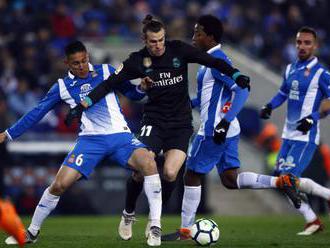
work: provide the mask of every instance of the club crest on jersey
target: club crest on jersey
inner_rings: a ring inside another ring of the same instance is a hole
[[[175,57],[174,59],[173,57],[173,64],[174,68],[176,68],[180,67],[181,64],[179,59]]]
[[[117,68],[115,71],[116,76],[121,70],[122,70],[124,66],[122,62]]]
[[[307,77],[310,75],[310,69],[308,68],[306,68],[304,72],[304,76]]]
[[[89,84],[83,84],[80,89],[81,91],[81,93],[85,93],[91,91],[92,89],[91,85]]]
[[[290,92],[289,95],[289,99],[294,100],[299,100],[299,81],[297,80],[293,80],[291,86]]]
[[[75,159],[75,155],[73,154],[69,157],[68,162],[69,163],[74,163]]]
[[[150,57],[144,57],[143,60],[143,66],[147,68],[151,66],[152,65],[152,61]]]

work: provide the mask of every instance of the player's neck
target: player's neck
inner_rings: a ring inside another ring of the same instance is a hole
[[[303,63],[308,62],[314,59],[315,57],[315,55],[311,55],[310,57],[302,59],[303,58],[298,58],[298,62]]]
[[[208,51],[219,44],[220,43],[218,43],[214,41],[209,43],[208,43],[206,47],[206,51]]]

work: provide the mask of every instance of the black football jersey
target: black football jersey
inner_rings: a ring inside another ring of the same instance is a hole
[[[96,87],[89,95],[93,103],[97,102],[109,92],[115,88],[117,83],[137,78],[150,77],[153,81],[153,85],[146,93],[148,96],[148,100],[144,107],[144,118],[153,123],[176,127],[187,126],[191,126],[191,122],[192,118],[190,100],[188,92],[188,63],[198,63],[210,67],[214,67],[226,75],[231,76],[237,71],[223,60],[217,59],[202,51],[190,45],[178,40],[165,42],[165,53],[161,56],[151,56],[146,47],[137,52],[133,52],[117,69],[114,75],[112,75],[105,81]]]

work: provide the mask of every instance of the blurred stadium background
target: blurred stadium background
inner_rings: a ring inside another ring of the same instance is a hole
[[[330,24],[327,20],[330,7],[330,2],[325,0],[304,0],[299,1],[279,0],[262,1],[258,0],[197,0],[191,1],[169,0],[88,0],[82,1],[0,0],[0,129],[4,130],[32,108],[58,78],[67,75],[64,63],[63,47],[71,40],[80,39],[88,45],[92,63],[110,63],[116,66],[132,51],[142,47],[140,36],[141,20],[149,13],[156,15],[167,25],[167,34],[169,39],[182,39],[190,42],[195,21],[202,14],[213,14],[221,18],[225,26],[224,48],[233,59],[234,65],[252,77],[252,91],[247,105],[240,115],[243,138],[240,145],[242,170],[252,170],[265,173],[271,173],[279,146],[281,129],[284,119],[285,105],[276,111],[270,122],[261,122],[258,117],[258,110],[277,90],[281,82],[281,74],[285,65],[295,59],[294,35],[300,26],[309,25],[317,29],[320,40],[319,57],[326,65],[330,65]],[[74,142],[77,126],[67,129],[63,122],[67,109],[60,105],[54,112],[50,112],[35,128],[16,141],[1,146],[0,187],[4,196],[10,196],[15,203],[20,214],[32,214],[41,194],[54,177],[65,155]],[[127,172],[106,161],[98,167],[91,180],[78,183],[61,198],[60,206],[56,209],[56,214],[119,214],[123,208],[125,184]],[[229,191],[220,186],[218,177],[215,172],[208,177],[200,211],[215,214],[241,215],[295,212],[276,192],[254,191]],[[326,128],[327,119],[322,122],[322,139],[325,145],[316,154],[307,175],[324,185],[328,185],[330,173],[329,156],[326,144],[330,139],[330,130]],[[142,107],[142,103],[132,103],[122,97],[121,101],[123,110],[132,130],[136,132],[139,128]],[[177,190],[171,202],[165,209],[165,213],[178,213],[181,206],[182,185]],[[196,93],[195,77],[197,66],[193,65],[189,69],[191,97]],[[320,213],[327,211],[325,203],[318,199],[313,199],[313,204]],[[141,198],[138,204],[138,213],[147,213],[146,199]],[[198,127],[198,114],[194,113],[195,120],[194,125]]]

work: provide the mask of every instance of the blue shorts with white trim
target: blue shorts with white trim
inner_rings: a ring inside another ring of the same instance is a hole
[[[277,162],[275,172],[277,174],[284,174],[291,173],[299,177],[308,166],[313,156],[317,146],[315,143],[309,142],[300,141],[284,139],[279,153],[277,158]]]
[[[63,163],[63,165],[70,167],[78,171],[86,178],[88,178],[100,161],[106,158],[110,159],[112,161],[117,163],[123,167],[128,169],[128,161],[135,149],[146,147],[137,139],[136,139],[132,133],[114,133],[116,134],[104,135],[92,135],[80,136],[77,141],[75,146],[72,151],[68,154]]]
[[[191,145],[186,165],[187,165],[187,169],[198,173],[205,174],[209,173],[216,165],[219,175],[226,170],[231,169],[235,169],[240,167],[240,163],[238,151],[239,135],[233,137],[227,138],[224,144],[219,145],[214,143],[213,138],[214,137],[197,135],[194,139]]]

